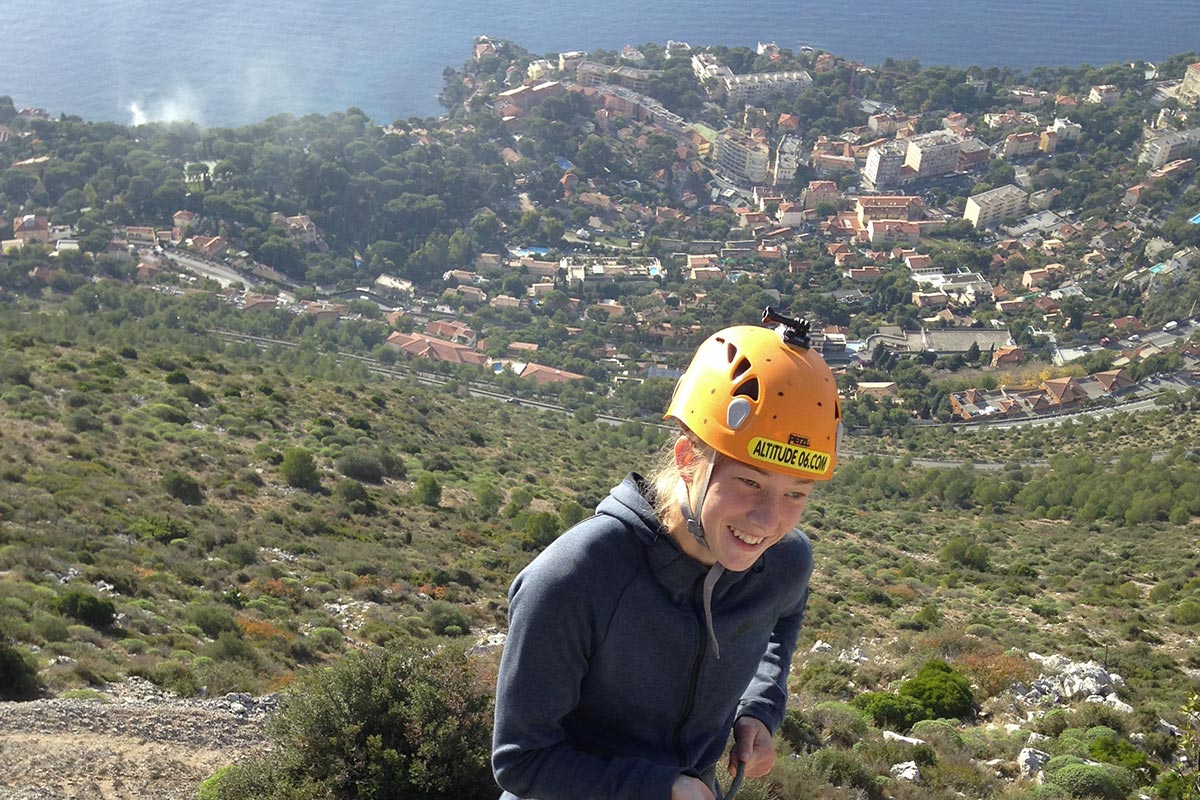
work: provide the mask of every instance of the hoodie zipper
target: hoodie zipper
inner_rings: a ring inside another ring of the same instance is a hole
[[[697,614],[699,636],[689,681],[685,703],[673,734],[673,743],[681,767],[689,766],[682,742],[683,729],[694,709],[701,668],[707,650],[708,636],[703,614],[703,602],[697,602],[697,594],[702,591],[704,576],[700,576],[695,582],[691,591],[693,607]]]

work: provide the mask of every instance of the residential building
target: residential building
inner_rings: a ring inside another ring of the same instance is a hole
[[[1139,163],[1149,164],[1153,168],[1160,167],[1177,158],[1181,150],[1187,147],[1200,144],[1200,128],[1192,128],[1187,130],[1167,133],[1153,138],[1149,138],[1144,142],[1138,159]]]
[[[1001,158],[1009,159],[1028,155],[1038,151],[1041,135],[1037,132],[1023,132],[1010,134],[1006,136],[1000,150]]]
[[[809,181],[804,194],[804,207],[811,210],[821,204],[826,204],[836,206],[840,197],[840,191],[834,181],[822,180]]]
[[[950,131],[935,131],[919,135],[908,139],[904,165],[912,168],[918,178],[938,177],[950,173],[956,172],[961,149],[961,138]]]
[[[718,136],[714,153],[714,159],[719,170],[741,183],[756,184],[765,182],[767,178],[770,151],[768,145],[756,140],[739,130],[731,128],[721,132]]]
[[[1057,134],[1059,142],[1073,141],[1078,139],[1082,132],[1082,126],[1073,122],[1068,118],[1056,118],[1054,122],[1049,128]]]
[[[907,195],[860,195],[856,201],[856,213],[859,223],[865,226],[869,220],[911,220],[919,214],[923,204],[920,197]]]
[[[813,82],[807,71],[799,70],[735,75],[727,75],[720,78],[728,105],[751,103],[771,95],[779,95],[787,97],[796,97]]]
[[[899,244],[917,245],[920,237],[920,224],[903,220],[881,220],[872,219],[867,222],[867,238],[871,244],[879,246],[888,246]]]
[[[960,150],[958,166],[958,171],[967,171],[979,166],[987,165],[991,155],[991,148],[984,142],[976,137],[966,137],[960,144]]]
[[[1188,66],[1183,79],[1176,92],[1176,96],[1181,106],[1185,108],[1194,108],[1200,105],[1200,62]]]
[[[1121,94],[1120,88],[1114,85],[1108,84],[1092,86],[1087,98],[1087,102],[1092,103],[1097,103],[1106,106],[1110,106],[1115,104],[1119,101]]]
[[[23,244],[34,243],[49,243],[51,238],[50,233],[50,225],[48,217],[29,214],[13,219],[13,240],[20,240]]]
[[[802,142],[799,136],[788,134],[781,137],[777,149],[776,159],[772,175],[772,183],[777,186],[789,184],[794,179],[802,160]]]
[[[825,176],[841,172],[852,172],[857,170],[858,165],[853,153],[853,147],[850,142],[840,139],[830,139],[822,134],[813,145],[811,159],[811,164],[818,175]]]
[[[482,353],[475,351],[472,347],[423,334],[408,334],[394,331],[388,338],[385,344],[404,353],[408,356],[446,362],[482,365],[487,362],[487,357]]]
[[[1025,209],[1027,194],[1015,185],[1009,184],[968,197],[963,217],[977,229],[993,227],[1006,218],[1019,216]]]
[[[907,142],[900,140],[893,140],[872,148],[868,152],[863,173],[865,180],[876,190],[892,189],[900,185],[902,168],[905,162],[907,147]]]

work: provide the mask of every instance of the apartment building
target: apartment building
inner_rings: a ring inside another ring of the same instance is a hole
[[[767,180],[770,150],[767,144],[754,139],[738,129],[727,129],[718,135],[713,155],[715,163],[720,171],[740,182],[748,184],[762,184]]]
[[[906,160],[907,141],[894,140],[871,148],[868,152],[863,173],[865,180],[876,190],[894,188],[900,185],[902,169]]]
[[[1037,132],[1023,132],[1006,135],[1000,151],[1001,158],[1009,159],[1029,155],[1038,151],[1041,135]]]
[[[977,229],[993,227],[1005,218],[1018,216],[1024,211],[1028,195],[1016,185],[1009,184],[968,197],[963,217]]]
[[[773,184],[777,186],[789,184],[794,179],[802,160],[802,140],[798,136],[787,134],[781,137],[777,150],[772,176]]]
[[[955,172],[959,161],[961,138],[950,131],[934,131],[908,139],[904,165],[912,168],[919,178],[935,177]]]
[[[1180,105],[1185,108],[1192,108],[1200,105],[1200,62],[1189,65],[1185,73],[1184,77],[1176,92]]]
[[[1138,162],[1148,164],[1153,168],[1157,168],[1177,159],[1180,151],[1189,146],[1200,144],[1200,128],[1193,128],[1187,130],[1167,133],[1144,141]]]
[[[770,95],[779,95],[787,97],[796,97],[812,83],[812,77],[802,70],[735,75],[731,74],[720,78],[726,97],[727,104],[731,106],[746,103],[753,103]]]
[[[872,196],[858,196],[856,203],[856,215],[860,225],[866,225],[869,220],[911,220],[918,215],[922,204],[920,197],[905,195],[876,195]]]

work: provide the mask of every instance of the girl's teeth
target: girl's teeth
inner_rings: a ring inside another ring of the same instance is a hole
[[[735,537],[744,542],[753,546],[760,544],[764,538],[750,537],[736,530],[731,529]]]

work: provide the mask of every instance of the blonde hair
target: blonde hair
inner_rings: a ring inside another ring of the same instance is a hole
[[[677,497],[679,482],[685,480],[689,481],[703,470],[715,456],[715,451],[704,443],[688,428],[681,424],[677,435],[669,438],[660,451],[654,467],[648,476],[648,481],[654,489],[655,501],[654,506],[658,517],[663,526],[669,528],[682,518]],[[686,437],[697,456],[692,462],[681,468],[677,461],[675,450],[679,435]]]

